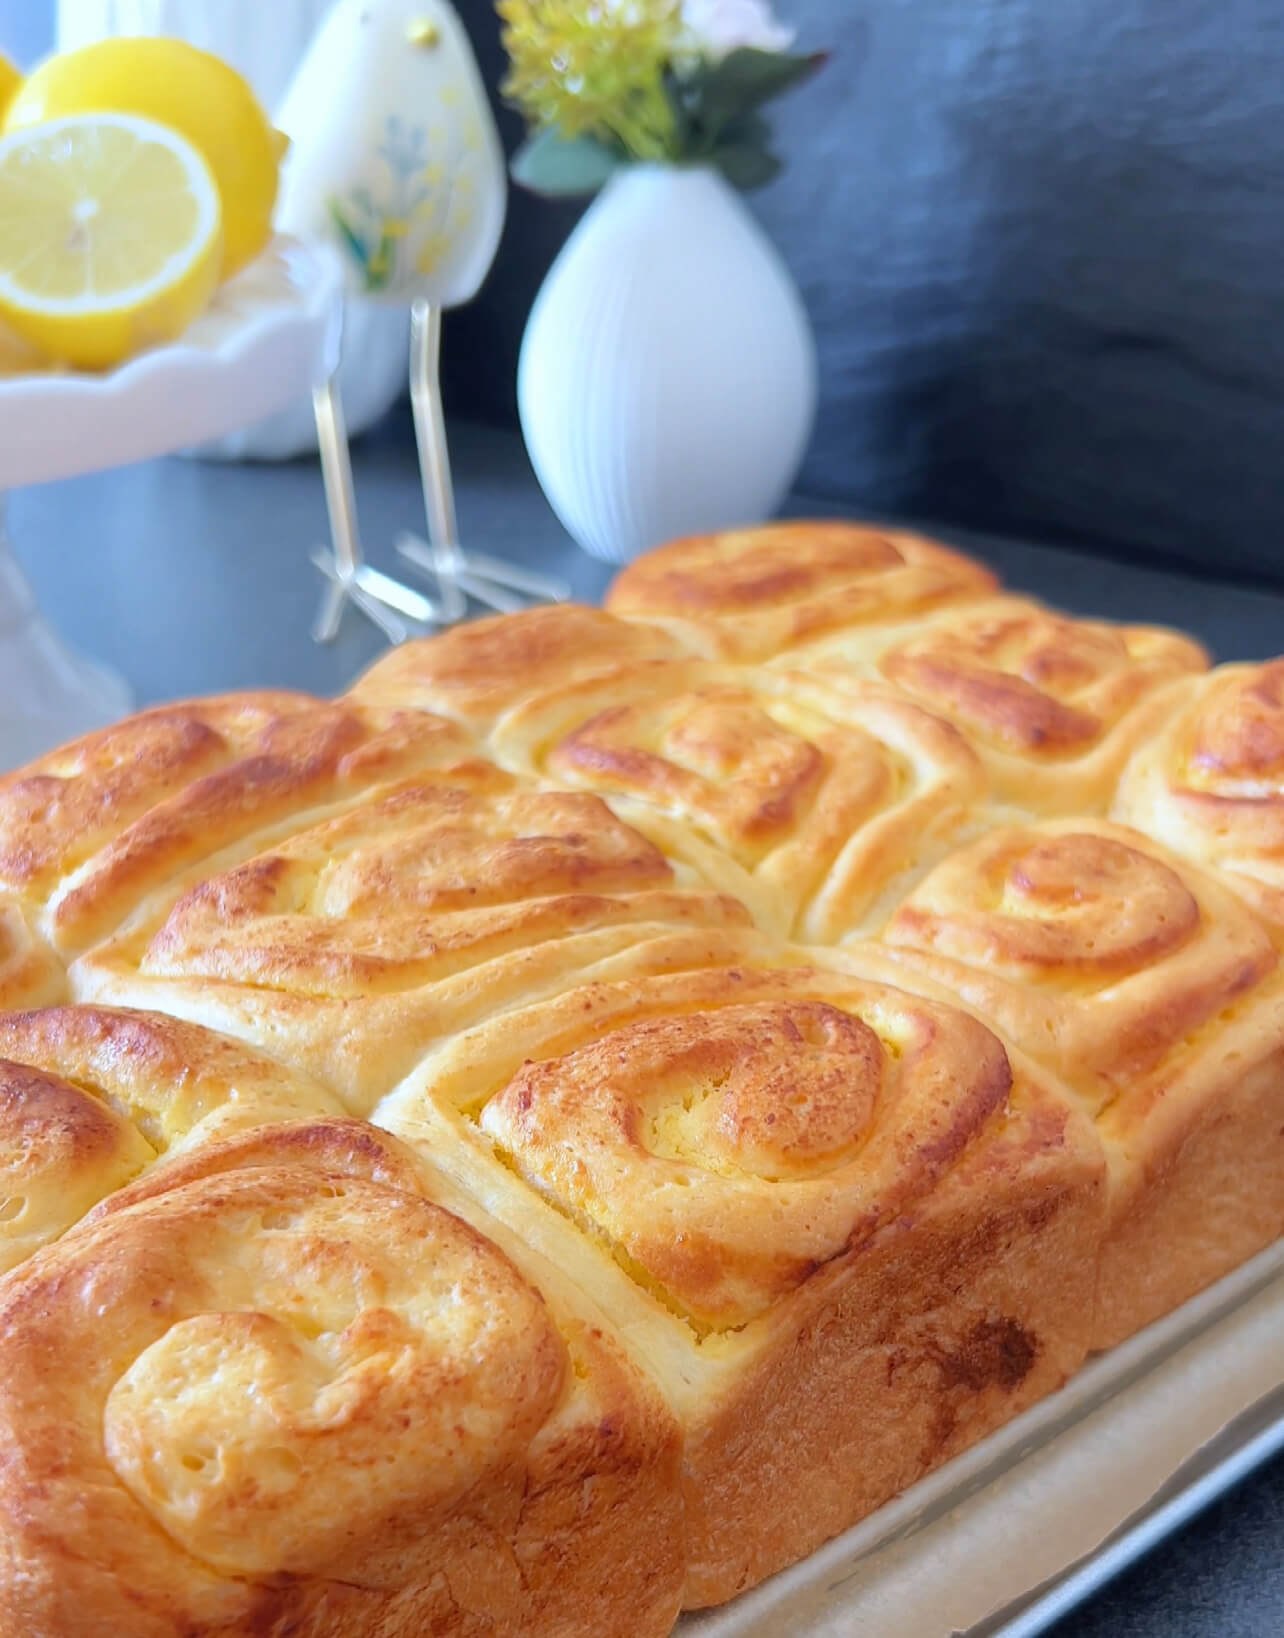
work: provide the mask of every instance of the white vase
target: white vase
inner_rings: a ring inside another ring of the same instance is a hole
[[[586,551],[621,563],[670,538],[758,522],[774,514],[795,479],[816,417],[817,371],[814,341],[801,298],[781,258],[736,192],[712,169],[638,166],[618,172],[578,226],[547,277],[530,316],[519,366],[519,408],[528,450],[542,488],[566,528]]]
[[[162,35],[181,38],[224,59],[247,79],[264,107],[275,112],[322,19],[330,10],[334,0],[58,0],[58,47],[65,50],[111,36]],[[345,307],[344,349],[339,378],[348,430],[354,437],[381,418],[405,390],[408,376],[409,312],[353,296]],[[316,429],[310,398],[197,451],[206,458],[285,460],[316,449]]]

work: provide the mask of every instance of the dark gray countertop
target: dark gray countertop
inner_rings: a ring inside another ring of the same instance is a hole
[[[142,703],[228,688],[273,685],[336,693],[381,650],[381,638],[354,614],[333,648],[317,648],[308,635],[320,586],[306,553],[327,535],[323,495],[315,466],[218,467],[173,460],[28,491],[14,498],[11,521],[16,547],[44,606],[68,640],[126,674]],[[1057,1638],[1277,1638],[1284,1632],[1284,1460],[1277,1459],[1056,1628]],[[1010,583],[1080,612],[1178,624],[1200,635],[1221,659],[1262,657],[1284,651],[1284,598],[1016,542],[980,541],[957,535],[998,567]],[[612,572],[574,549],[538,493],[518,441],[511,433],[465,426],[454,433],[461,533],[473,545],[565,575],[584,600],[598,600]],[[409,430],[396,419],[357,451],[358,497],[369,556],[393,568],[392,537],[423,525]]]

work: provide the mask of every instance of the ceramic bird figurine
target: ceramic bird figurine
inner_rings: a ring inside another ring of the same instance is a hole
[[[338,0],[306,52],[276,117],[293,144],[283,173],[277,219],[280,230],[303,238],[329,240],[341,252],[353,290],[404,305],[421,298],[437,308],[456,306],[474,296],[496,255],[505,217],[507,193],[505,159],[484,86],[466,32],[451,6],[440,0]]]
[[[442,310],[472,299],[490,268],[502,235],[507,199],[506,161],[480,74],[462,23],[446,0],[337,0],[296,72],[276,119],[292,144],[282,180],[277,221],[281,230],[305,239],[327,241],[339,251],[350,288],[372,299],[412,307],[411,384],[430,543],[403,536],[396,547],[406,561],[435,584],[431,597],[367,565],[361,553],[346,431],[336,381],[318,390],[314,402],[334,547],[312,554],[329,583],[315,635],[325,641],[337,634],[345,604],[352,601],[396,643],[409,634],[403,618],[421,627],[451,622],[466,613],[468,597],[501,611],[567,595],[567,588],[496,559],[462,551],[458,541],[439,373]]]

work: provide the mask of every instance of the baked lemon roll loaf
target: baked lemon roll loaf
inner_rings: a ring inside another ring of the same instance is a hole
[[[1163,730],[1138,752],[1123,779],[1114,808],[1115,816],[1149,831],[1189,859],[1215,868],[1273,927],[1277,936],[1284,935],[1284,658],[1259,665],[1227,665],[1188,685]]]
[[[985,567],[921,537],[858,525],[802,523],[676,542],[625,570],[605,611],[566,606],[478,621],[388,654],[335,703],[283,692],[224,696],[146,712],[0,779],[0,1009],[0,1064],[0,1631],[38,1638],[483,1638],[664,1638],[681,1610],[721,1603],[804,1555],[1064,1382],[1082,1362],[1194,1295],[1284,1231],[1284,663],[1216,668],[1180,634],[1071,618],[1000,590]]]

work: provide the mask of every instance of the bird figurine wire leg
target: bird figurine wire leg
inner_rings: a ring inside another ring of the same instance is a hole
[[[427,544],[408,534],[397,540],[397,552],[414,568],[431,577],[448,620],[462,618],[469,598],[498,612],[514,612],[532,602],[566,602],[571,588],[560,580],[526,570],[500,559],[463,549],[459,543],[445,419],[440,386],[442,309],[421,298],[412,304],[411,359],[411,394],[429,535]]]
[[[408,620],[422,632],[457,616],[447,616],[446,609],[424,594],[404,585],[365,562],[360,538],[349,445],[340,394],[334,375],[315,390],[313,398],[332,545],[315,547],[310,557],[327,582],[313,632],[315,640],[325,644],[337,638],[344,612],[349,603],[372,621],[392,645],[401,644],[411,633]]]

